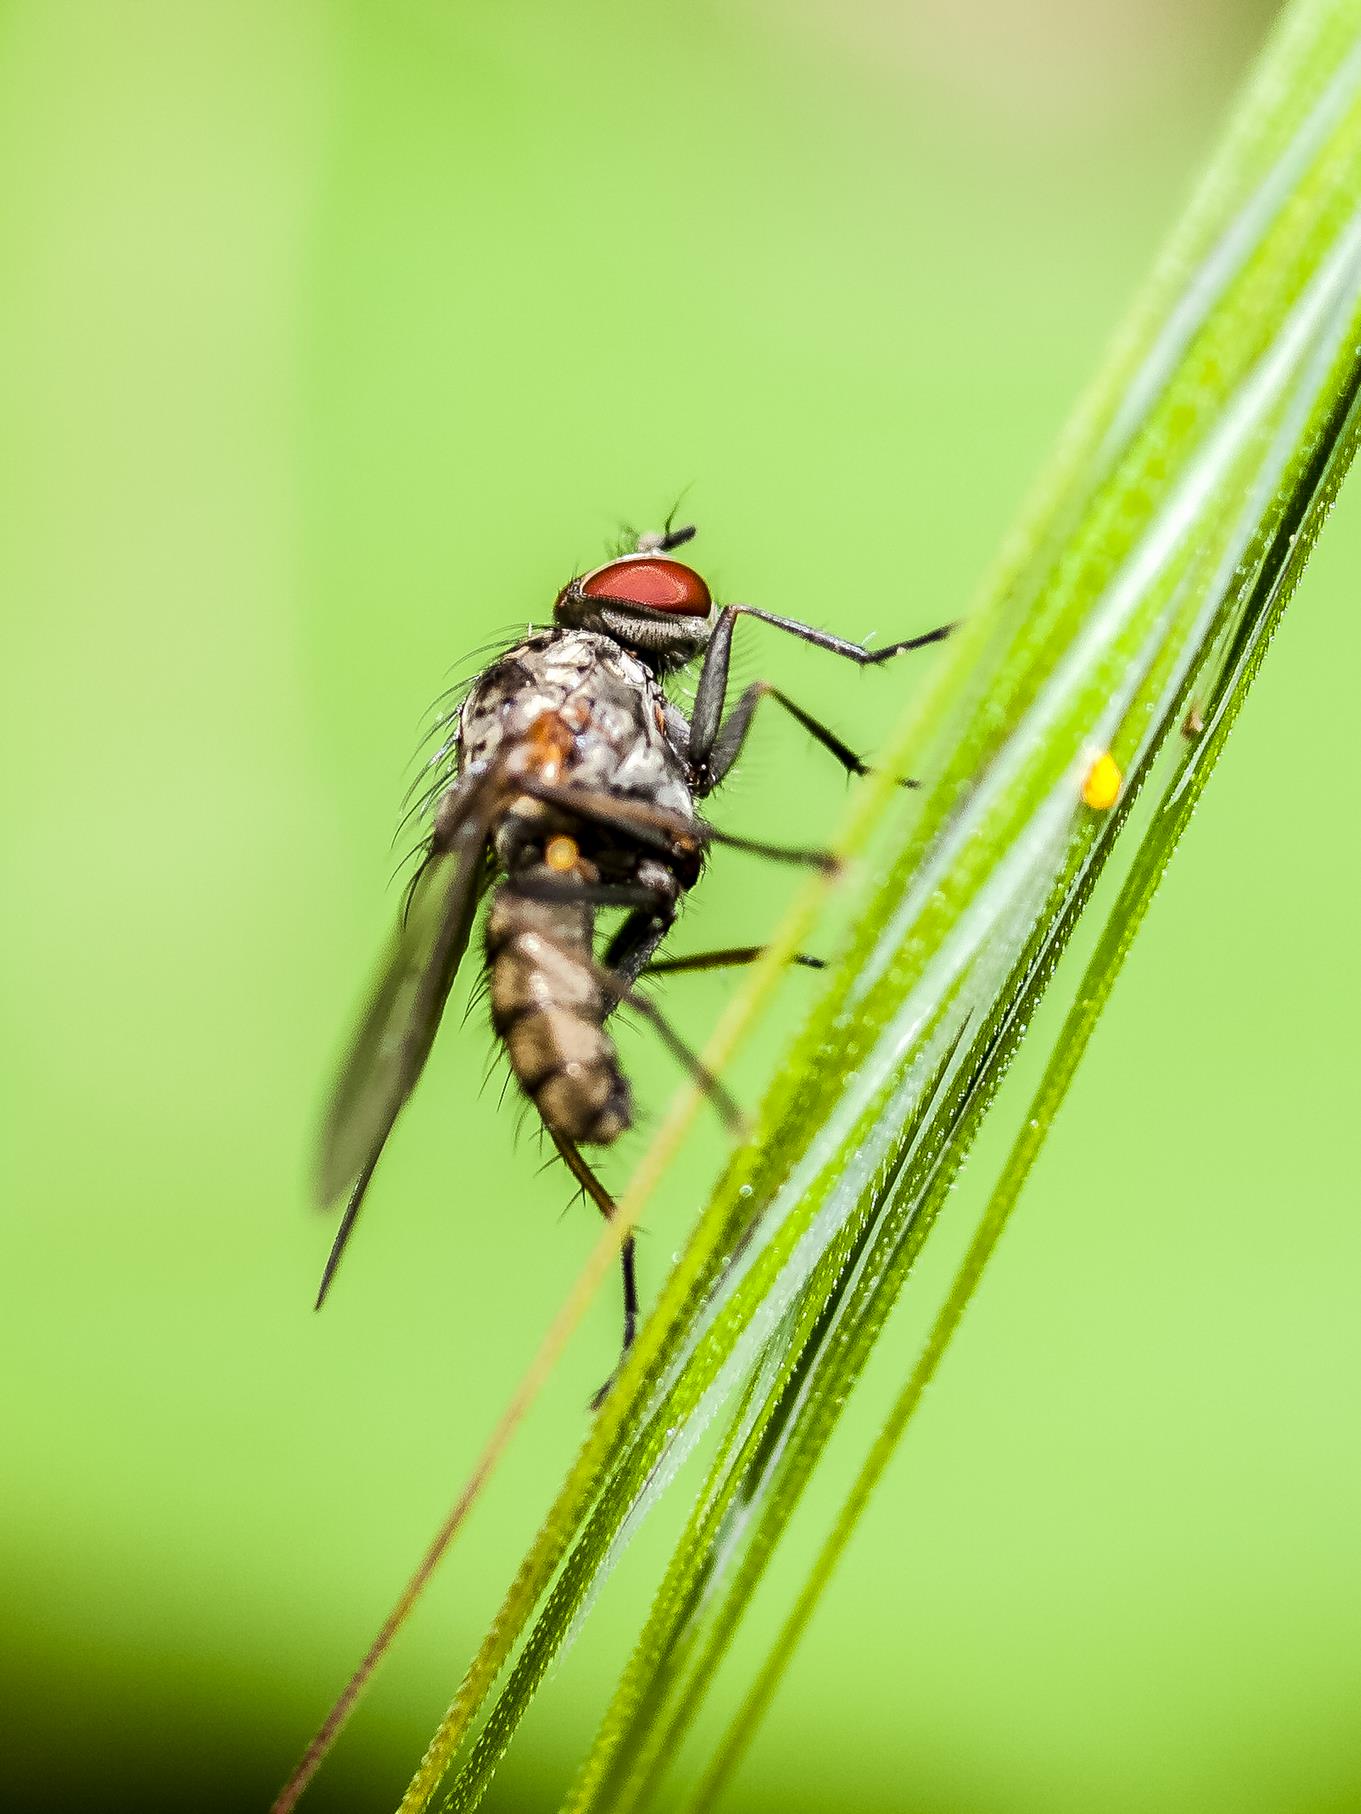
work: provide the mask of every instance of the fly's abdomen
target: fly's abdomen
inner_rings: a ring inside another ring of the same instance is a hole
[[[549,1127],[578,1142],[607,1144],[632,1124],[630,1097],[613,1045],[603,1026],[606,1005],[592,963],[589,917],[577,911],[524,900],[503,890],[494,898],[488,918],[486,945],[491,974],[491,1017],[495,1032],[504,1040],[515,1075]]]

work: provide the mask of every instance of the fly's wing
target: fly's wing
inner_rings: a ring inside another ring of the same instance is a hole
[[[441,813],[431,851],[414,882],[392,952],[384,966],[342,1071],[323,1127],[317,1176],[317,1198],[324,1208],[350,1188],[350,1198],[316,1300],[321,1303],[384,1144],[426,1061],[446,1000],[467,945],[478,903],[489,876],[485,858],[490,823],[488,778],[468,776],[461,782]]]

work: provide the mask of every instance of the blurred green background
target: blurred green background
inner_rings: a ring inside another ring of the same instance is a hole
[[[6,620],[2,1525],[4,1788],[16,1807],[265,1807],[429,1536],[597,1231],[482,1077],[490,1035],[454,1011],[324,1315],[309,1308],[329,1234],[305,1204],[310,1140],[328,1071],[395,907],[387,846],[424,710],[464,654],[548,603],[627,521],[656,523],[684,485],[715,591],[884,639],[960,610],[1202,161],[1272,9],[1238,2],[743,0],[733,4],[260,4],[14,0],[0,8],[0,579]],[[1351,727],[1361,495],[1338,510],[991,1277],[730,1798],[740,1810],[1330,1810],[1361,1808],[1361,1456],[1357,1447],[1356,846]],[[602,1298],[308,1806],[392,1806],[572,1451],[617,1333],[615,1294]],[[614,1578],[495,1786],[494,1807],[550,1807],[589,1736],[647,1589],[647,1541]],[[781,836],[834,826],[846,792],[838,772],[772,719],[724,800],[720,823]],[[751,628],[740,671],[769,674],[871,745],[924,670],[859,674]],[[755,1618],[767,1634],[913,1346],[912,1310],[890,1337]],[[733,854],[714,867],[675,948],[761,937],[790,882]],[[708,1126],[649,1221],[641,1265],[649,1298],[723,1150]],[[797,976],[733,1082],[749,1097],[813,983]],[[730,985],[696,977],[667,993],[677,1021],[700,1037]],[[639,1034],[626,1043],[642,1100],[660,1112],[675,1071]],[[958,1231],[987,1176],[979,1166],[953,1202]],[[606,1167],[622,1182],[647,1126]]]

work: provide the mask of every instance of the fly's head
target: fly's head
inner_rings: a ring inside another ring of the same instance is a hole
[[[637,552],[621,556],[571,581],[558,595],[553,612],[558,624],[605,634],[641,656],[659,673],[684,667],[704,650],[712,629],[714,608],[708,585],[695,570],[669,556],[669,551],[694,536],[693,526],[639,538]]]

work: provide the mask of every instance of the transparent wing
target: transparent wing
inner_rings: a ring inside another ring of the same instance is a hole
[[[317,1299],[320,1304],[385,1142],[426,1061],[456,972],[467,946],[476,910],[489,875],[485,858],[490,822],[487,778],[465,778],[442,812],[433,847],[412,887],[401,924],[342,1070],[323,1126],[316,1181],[317,1201],[326,1208],[348,1189],[352,1192]]]

